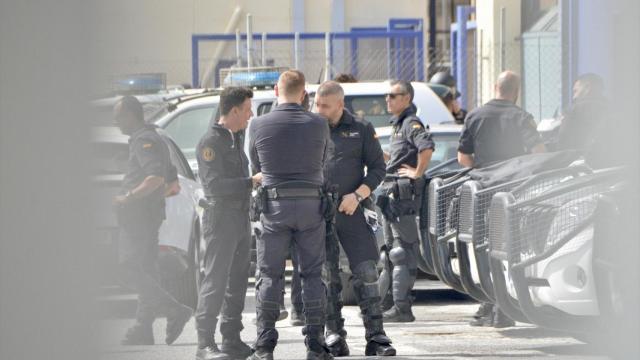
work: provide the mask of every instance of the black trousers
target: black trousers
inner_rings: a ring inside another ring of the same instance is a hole
[[[201,283],[197,309],[195,314],[197,330],[200,336],[213,336],[220,315],[220,331],[224,337],[237,336],[243,328],[242,321],[242,312],[244,308],[250,265],[250,252],[251,234],[248,210],[245,206],[234,206],[221,202],[205,210],[203,220],[203,235],[206,242],[206,249],[204,257],[204,276]]]
[[[274,325],[279,315],[284,285],[285,262],[292,242],[294,243],[302,285],[302,294],[306,324],[302,331],[308,338],[320,338],[323,334],[325,317],[326,291],[321,278],[322,268],[325,258],[325,222],[323,218],[319,199],[285,199],[270,201],[261,218],[263,233],[257,241],[257,263],[260,273],[260,279],[256,286],[257,335],[256,347],[275,348],[278,338],[278,333]]]
[[[146,211],[139,211],[132,208],[118,210],[118,216],[120,229],[119,242],[119,254],[121,278],[126,285],[138,292],[138,301],[136,319],[139,324],[150,326],[156,317],[166,315],[171,308],[179,306],[178,302],[166,291],[162,287],[160,283],[157,263],[158,257],[158,232],[163,220],[162,216]]]

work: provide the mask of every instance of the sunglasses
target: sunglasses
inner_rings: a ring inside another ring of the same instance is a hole
[[[385,97],[391,98],[389,99],[394,99],[398,96],[408,95],[406,94],[408,93],[387,93],[386,92]]]

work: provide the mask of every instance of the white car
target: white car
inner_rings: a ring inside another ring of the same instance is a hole
[[[202,187],[196,179],[180,149],[166,133],[159,130],[160,135],[168,146],[172,163],[177,169],[181,190],[179,194],[166,199],[166,218],[159,231],[160,268],[164,286],[180,300],[190,306],[194,306],[197,299],[196,287],[197,267],[200,251],[200,218],[202,211],[198,204],[203,195]],[[123,135],[114,127],[96,127],[93,132],[91,141],[93,153],[93,174],[92,183],[94,187],[92,192],[93,218],[93,227],[103,263],[107,273],[114,274],[110,269],[117,265],[118,226],[112,206],[112,199],[119,191],[126,169],[129,153],[128,137]],[[112,282],[117,279],[104,279]]]
[[[211,125],[214,117],[218,109],[219,101],[219,91],[214,91],[175,99],[167,103],[162,113],[154,123],[168,133],[182,151],[187,159],[192,170],[197,174],[197,163],[195,151],[196,145]],[[255,117],[270,111],[276,99],[274,90],[259,90],[254,92],[254,96],[252,100],[252,109]]]

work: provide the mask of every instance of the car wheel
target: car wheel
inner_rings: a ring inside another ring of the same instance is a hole
[[[342,286],[342,291],[341,295],[342,299],[344,305],[357,305],[357,298],[353,286],[351,279],[351,274],[346,272],[340,271],[340,275]]]

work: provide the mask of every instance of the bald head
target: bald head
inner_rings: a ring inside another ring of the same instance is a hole
[[[517,101],[520,87],[520,77],[515,73],[511,71],[506,71],[500,74],[495,85],[496,98],[510,101],[514,103]]]

